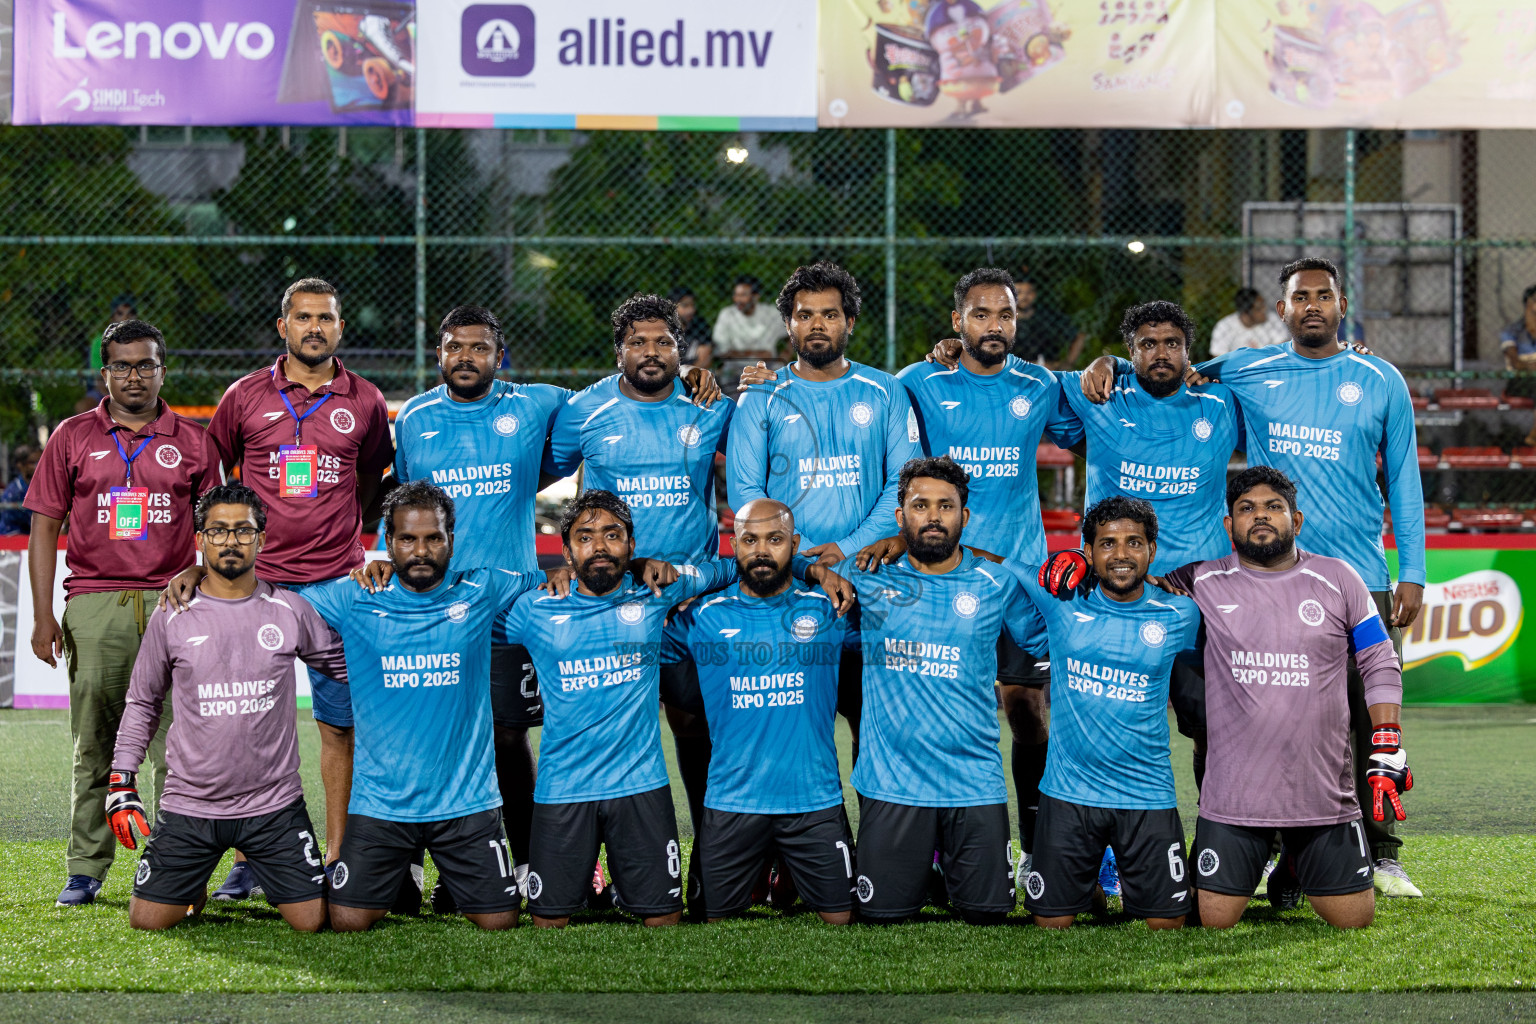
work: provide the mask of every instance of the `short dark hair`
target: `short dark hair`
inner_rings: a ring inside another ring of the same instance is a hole
[[[1160,323],[1170,323],[1179,328],[1184,337],[1186,349],[1193,344],[1196,326],[1193,320],[1178,304],[1163,300],[1155,300],[1130,307],[1125,311],[1120,326],[1121,337],[1129,349],[1136,331],[1141,326]]]
[[[970,290],[981,285],[1000,285],[1006,288],[1010,296],[1016,299],[1016,291],[1013,277],[1004,269],[993,267],[973,269],[958,280],[954,289],[954,309],[958,312],[962,310]]]
[[[1536,284],[1532,284],[1523,291],[1521,301],[1523,306],[1529,302],[1534,297],[1536,297]]]
[[[1292,261],[1281,268],[1278,280],[1283,295],[1287,293],[1289,281],[1295,274],[1306,271],[1324,271],[1330,275],[1337,290],[1342,284],[1338,267],[1330,260],[1324,257],[1308,256]]]
[[[1115,495],[1101,500],[1089,508],[1084,515],[1081,525],[1082,537],[1085,543],[1091,545],[1095,542],[1098,528],[1102,525],[1122,519],[1138,523],[1143,527],[1148,543],[1155,543],[1158,535],[1158,520],[1153,506],[1144,499]]]
[[[135,318],[108,325],[103,331],[101,343],[102,360],[104,365],[111,361],[108,357],[108,348],[111,343],[125,344],[133,341],[146,340],[153,342],[159,362],[165,363],[167,350],[162,332],[150,323]]]
[[[195,531],[202,532],[211,509],[216,505],[222,504],[243,505],[250,509],[258,530],[264,531],[267,523],[267,510],[263,501],[253,489],[241,483],[224,483],[209,490],[199,499],[195,507],[193,523]]]
[[[680,302],[685,298],[697,298],[692,289],[684,286],[678,286],[669,290],[666,297],[675,304]]]
[[[647,320],[662,320],[675,342],[682,339],[682,326],[676,310],[675,302],[655,294],[637,293],[628,298],[613,311],[610,318],[613,332],[613,343],[616,354],[622,348],[624,338],[635,322]]]
[[[747,285],[754,294],[760,294],[762,290],[762,285],[760,280],[756,276],[748,274],[738,275],[733,284],[733,288],[742,285]]]
[[[19,466],[30,459],[39,455],[40,451],[37,446],[25,443],[17,445],[12,452],[12,465]]]
[[[797,267],[788,279],[778,295],[776,306],[782,318],[787,321],[792,314],[796,295],[803,291],[817,292],[836,288],[840,292],[843,315],[850,321],[858,317],[861,307],[860,289],[854,277],[844,268],[829,261],[819,261],[810,265]]]
[[[395,527],[394,516],[397,511],[403,509],[416,509],[433,511],[441,517],[445,531],[451,538],[455,524],[455,509],[453,501],[444,490],[425,480],[416,480],[400,486],[391,491],[382,503],[381,518],[386,539],[393,538]]]
[[[624,525],[629,536],[633,537],[632,515],[629,506],[613,492],[599,489],[592,489],[583,492],[565,504],[559,521],[562,544],[568,546],[571,530],[579,519],[587,512],[597,510],[610,512]]]
[[[952,484],[957,489],[961,507],[965,507],[968,500],[968,475],[966,470],[948,456],[918,458],[909,460],[900,471],[898,482],[898,506],[903,505],[911,482],[920,478],[931,478]]]
[[[1244,494],[1258,486],[1268,486],[1285,499],[1292,512],[1297,511],[1297,488],[1285,473],[1274,467],[1266,465],[1254,465],[1240,472],[1229,480],[1226,492],[1227,508],[1229,515],[1236,503]]]
[[[1250,287],[1240,287],[1234,295],[1234,309],[1240,313],[1246,312],[1262,297],[1260,292]]]
[[[281,303],[281,313],[285,316],[290,312],[294,295],[300,293],[324,295],[328,295],[336,298],[338,309],[340,308],[339,296],[335,287],[328,282],[319,278],[311,277],[297,280],[290,284],[284,291]]]
[[[444,335],[457,328],[475,326],[482,326],[488,329],[492,335],[498,349],[505,349],[504,333],[499,321],[493,312],[487,308],[476,305],[460,305],[450,310],[443,318],[438,328],[439,343]]]

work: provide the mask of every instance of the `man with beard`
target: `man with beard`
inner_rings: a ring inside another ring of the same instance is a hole
[[[305,597],[343,638],[356,723],[356,756],[345,832],[330,873],[331,923],[336,931],[364,931],[387,914],[415,868],[413,860],[422,846],[430,853],[454,905],[479,927],[493,931],[516,926],[520,894],[502,823],[495,768],[490,688],[491,633],[496,620],[517,597],[545,582],[544,574],[523,574],[492,567],[450,571],[454,548],[455,504],[442,490],[421,480],[397,488],[384,500],[382,519],[394,579],[380,590],[346,579],[307,589]]]
[[[713,744],[703,814],[696,827],[695,855],[702,868],[703,901],[711,922],[746,910],[765,864],[775,856],[794,879],[800,896],[829,924],[847,924],[852,914],[852,838],[844,808],[835,741],[837,670],[848,627],[825,595],[794,585],[790,568],[799,543],[791,510],[776,501],[761,498],[736,511],[735,550],[740,583],[683,611],[667,629],[663,661],[683,660],[696,664]]]
[[[194,522],[204,563],[211,568],[185,613],[161,609],[150,618],[134,669],[115,749],[105,814],[124,847],[136,849],[135,832],[149,836],[139,863],[128,917],[132,928],[165,929],[204,909],[209,878],[228,847],[242,848],[261,878],[266,898],[297,931],[318,931],[325,922],[325,875],[302,791],[294,704],[296,657],[337,679],[347,677],[341,640],[301,596],[256,579],[253,566],[264,541],[266,509],[255,492],[240,484],[224,484],[207,492],[197,506]],[[167,698],[177,711],[165,744],[171,771],[151,836],[135,776],[162,717],[168,717]]]
[[[34,655],[52,668],[62,656],[67,668],[73,761],[70,834],[66,854],[67,881],[56,905],[71,907],[93,902],[112,863],[116,845],[101,813],[110,775],[112,747],[147,617],[145,604],[185,562],[192,547],[194,506],[199,496],[219,482],[217,451],[200,425],[172,411],[159,397],[166,373],[166,347],[161,331],[144,321],[130,320],[111,325],[103,335],[102,381],[107,395],[95,409],[64,420],[48,439],[24,502],[33,517],[27,553],[34,619],[30,642]],[[55,618],[53,602],[59,536],[68,522],[63,623]],[[163,730],[149,747],[152,793],[157,800],[165,771]]]
[[[544,685],[545,714],[536,787],[528,888],[530,909],[537,927],[564,927],[585,899],[599,845],[606,845],[618,905],[653,927],[677,924],[682,910],[681,866],[675,818],[656,714],[659,654],[665,622],[674,605],[737,580],[736,563],[718,559],[678,565],[679,578],[658,593],[626,579],[635,548],[630,508],[612,492],[588,489],[570,502],[560,520],[564,554],[579,583],[567,598],[530,594],[519,599],[502,619],[505,638],[528,647]],[[827,570],[812,566],[805,570],[846,602],[845,583]]]
[[[960,548],[969,488],[965,471],[949,457],[914,459],[899,472],[897,523],[906,542],[906,556],[875,574],[858,570],[852,560],[838,569],[858,588],[859,608],[854,625],[860,632],[863,650],[862,749],[850,780],[861,800],[856,894],[862,920],[893,923],[915,916],[926,901],[936,849],[950,904],[961,918],[974,925],[999,923],[1014,907],[1013,860],[994,690],[997,636],[1005,628],[1024,651],[1043,651],[1046,638],[1015,574]]]
[[[1158,553],[1161,530],[1151,503],[1115,494],[1088,508],[1082,523],[1083,552],[1091,569],[1075,588],[1058,588],[1061,601],[1045,590],[1049,570],[1024,569],[1025,577],[1042,583],[1025,587],[1029,602],[1048,628],[1052,679],[1052,735],[1036,829],[1034,856],[1024,882],[1026,905],[1041,927],[1065,928],[1103,897],[1093,889],[1106,848],[1115,849],[1125,911],[1155,930],[1181,927],[1190,905],[1184,846],[1171,765],[1166,711],[1171,673],[1176,657],[1196,652],[1201,614],[1190,599],[1148,587],[1144,581]]]
[[[1308,546],[1317,553],[1344,560],[1365,580],[1401,660],[1402,629],[1411,626],[1421,607],[1426,576],[1423,498],[1411,397],[1401,374],[1385,360],[1353,350],[1338,341],[1339,325],[1348,308],[1336,266],[1324,258],[1306,257],[1288,264],[1280,273],[1282,296],[1276,307],[1290,334],[1290,343],[1258,349],[1241,349],[1194,367],[1189,381],[1221,380],[1241,402],[1251,463],[1275,466],[1296,482],[1311,511]],[[1375,885],[1385,896],[1421,896],[1397,859],[1402,843],[1391,822],[1365,821],[1375,867]],[[1349,678],[1357,795],[1363,801],[1370,796],[1364,769],[1373,730],[1359,670],[1351,667]],[[1107,399],[1126,364],[1101,357],[1082,378],[1080,390],[1095,402]],[[1384,472],[1398,557],[1399,581],[1394,594],[1382,542],[1385,509],[1377,472]],[[1270,879],[1278,903],[1290,906],[1300,897],[1292,878]]]
[[[1404,819],[1400,796],[1414,784],[1401,744],[1401,670],[1379,610],[1364,582],[1348,562],[1297,548],[1303,521],[1294,484],[1274,466],[1254,466],[1235,476],[1228,486],[1227,528],[1237,552],[1219,560],[1187,565],[1170,574],[1169,583],[1190,593],[1204,614],[1209,760],[1194,843],[1199,912],[1204,926],[1226,928],[1238,922],[1260,879],[1275,829],[1280,830],[1291,870],[1319,916],[1336,927],[1364,927],[1374,919],[1373,861],[1351,772],[1351,730],[1347,670],[1352,655],[1364,680],[1363,696],[1372,724],[1369,756],[1362,759],[1373,821]]]
[[[827,261],[797,268],[782,289],[776,302],[798,359],[771,376],[761,365],[743,372],[740,408],[729,441],[727,463],[729,501],[734,508],[767,497],[791,507],[804,542],[802,554],[828,566],[840,563],[887,533],[897,505],[897,477],[904,464],[921,455],[919,425],[904,387],[890,374],[847,359],[846,351],[860,308],[859,285],[845,269]],[[850,724],[858,757],[860,691],[856,652],[841,669],[838,709]]]
[[[678,373],[683,330],[673,303],[654,294],[633,294],[611,316],[613,348],[619,371],[570,398],[554,421],[544,465],[546,472],[565,477],[583,465],[582,488],[614,492],[632,509],[636,556],[676,563],[698,563],[718,559],[720,548],[716,502],[716,454],[724,451],[735,404],[728,399],[693,402]],[[659,684],[695,829],[700,825],[710,760],[711,742],[697,675],[692,662],[663,665]],[[697,896],[697,864],[690,864],[689,903]]]
[[[392,451],[386,405],[379,389],[346,369],[335,355],[344,328],[335,287],[320,279],[297,280],[284,291],[277,328],[288,349],[272,365],[237,380],[222,397],[208,428],[228,474],[238,469],[242,481],[257,492],[269,509],[271,527],[256,566],[257,578],[301,591],[344,576],[364,561],[361,534],[362,513],[375,499],[383,470],[391,463]],[[321,776],[325,794],[327,862],[334,861],[344,834],[353,766],[353,720],[347,687],[311,669],[312,712],[321,736]],[[166,597],[173,607],[184,608],[205,569],[195,565],[173,580]],[[214,899],[241,899],[250,895],[255,881],[238,862]]]

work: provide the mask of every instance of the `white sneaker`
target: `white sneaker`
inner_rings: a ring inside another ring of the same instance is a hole
[[[1404,897],[1413,898],[1422,897],[1423,893],[1409,878],[1400,862],[1395,859],[1383,858],[1375,861],[1373,883],[1375,889],[1386,897]]]

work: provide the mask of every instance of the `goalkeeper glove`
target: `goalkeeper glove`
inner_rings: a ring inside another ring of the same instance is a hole
[[[114,769],[110,773],[108,795],[106,799],[106,815],[117,839],[126,849],[135,850],[138,845],[134,834],[135,828],[140,835],[148,836],[151,832],[145,816],[145,809],[136,788],[136,772]]]
[[[1061,600],[1070,600],[1079,592],[1085,597],[1092,591],[1096,578],[1091,566],[1082,552],[1074,548],[1055,552],[1041,567],[1038,576],[1038,584],[1053,596]]]
[[[1396,723],[1374,726],[1372,737],[1372,752],[1368,760],[1367,781],[1373,793],[1372,812],[1375,821],[1385,821],[1384,797],[1389,800],[1395,819],[1400,822],[1406,818],[1399,796],[1413,787],[1413,773],[1406,763],[1406,754],[1401,748],[1401,729]]]

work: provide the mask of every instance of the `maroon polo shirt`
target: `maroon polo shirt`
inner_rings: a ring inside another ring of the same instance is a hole
[[[311,393],[284,375],[287,356],[283,354],[272,367],[260,369],[236,381],[223,395],[208,430],[228,472],[238,466],[242,482],[256,491],[268,506],[266,543],[256,562],[257,577],[278,584],[311,583],[343,575],[364,562],[357,488],[359,472],[377,474],[392,463],[393,451],[385,400],[377,387],[349,371],[336,358],[334,378]],[[303,417],[298,444],[318,447],[317,495],[311,498],[279,497],[279,448],[295,444],[295,416]]]
[[[159,589],[195,559],[193,512],[197,498],[220,482],[218,453],[201,425],[174,412],[161,400],[158,417],[138,433],[110,419],[105,398],[97,408],[64,420],[49,438],[23,504],[27,510],[67,522],[65,597],[129,589]],[[131,455],[148,439],[132,462],[132,486],[149,490],[144,517],[146,534],[143,540],[111,540],[110,491],[127,484],[127,470],[122,453]]]

